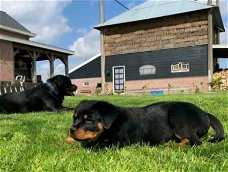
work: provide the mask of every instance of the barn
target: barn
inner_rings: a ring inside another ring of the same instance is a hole
[[[221,46],[219,43],[219,33],[225,31],[219,8],[218,6],[203,4],[197,1],[186,0],[184,1],[175,1],[149,0],[125,12],[95,27],[96,29],[100,30],[104,37],[104,41],[105,69],[104,73],[105,79],[105,88],[109,93],[120,94],[124,93],[129,94],[143,93],[156,94],[163,94],[169,92],[186,92],[209,91],[213,73],[216,69],[218,57],[228,57],[227,50],[227,46]],[[71,72],[71,79],[76,81],[77,77],[72,76],[74,72],[81,72],[76,70]],[[85,78],[92,78],[91,72]]]

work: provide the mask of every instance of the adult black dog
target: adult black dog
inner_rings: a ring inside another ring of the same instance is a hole
[[[0,96],[0,113],[7,113],[5,114],[14,113],[24,113],[38,111],[50,111],[67,110],[68,108],[62,106],[63,101],[64,99],[64,95],[71,95],[77,88],[77,86],[71,83],[71,81],[68,77],[61,75],[57,75],[52,78],[48,79],[46,83],[41,84],[31,89],[26,90],[21,92],[11,93],[4,94]]]
[[[204,137],[208,132],[211,125],[217,134],[208,142],[218,142],[224,139],[224,130],[222,125],[216,117],[204,111],[195,105],[190,103],[182,102],[162,102],[153,104],[140,108],[129,108],[119,107],[103,101],[82,101],[75,109],[74,119],[72,127],[70,131],[71,137],[78,141],[83,141],[83,146],[88,147],[113,145],[117,145],[121,146],[138,143],[147,143],[151,145],[155,145],[166,142],[170,140],[176,140],[180,146],[191,145],[197,145],[201,144],[200,138]]]

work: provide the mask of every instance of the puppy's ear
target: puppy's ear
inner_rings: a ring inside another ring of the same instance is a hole
[[[116,107],[113,105],[107,102],[102,101],[98,101],[95,105],[94,103],[94,109],[95,109],[99,112],[101,116],[101,120],[103,125],[105,129],[109,129],[119,114],[119,113]]]

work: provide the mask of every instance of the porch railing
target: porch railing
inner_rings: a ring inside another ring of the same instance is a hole
[[[0,95],[7,93],[12,93],[27,90],[25,89],[29,89],[33,88],[39,84],[41,83],[24,82],[23,83],[15,81],[0,81]]]

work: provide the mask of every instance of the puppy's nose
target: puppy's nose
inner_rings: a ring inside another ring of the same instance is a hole
[[[73,135],[75,134],[76,128],[72,127],[70,130],[70,134]]]

